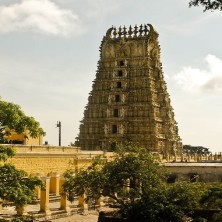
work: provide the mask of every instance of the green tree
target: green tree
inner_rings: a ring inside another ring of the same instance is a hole
[[[4,146],[0,145],[0,162],[3,161],[5,162],[9,157],[13,157],[14,156],[16,151],[15,150],[13,147],[9,146]]]
[[[217,184],[211,184],[209,185],[207,190],[201,198],[200,203],[208,209],[210,208],[222,210],[222,185],[219,183],[215,183]]]
[[[202,6],[204,7],[204,11],[211,10],[220,10],[221,12],[222,8],[222,0],[191,0],[189,3],[189,5],[190,7],[195,6]]]
[[[5,130],[8,129],[13,130],[17,133],[24,133],[27,129],[29,134],[29,135],[34,138],[38,137],[40,135],[45,135],[45,133],[38,122],[32,117],[26,116],[19,105],[1,100],[1,97],[0,100],[0,142],[4,143],[4,136],[7,136],[7,133],[11,133]]]
[[[201,196],[202,186],[196,183],[178,182],[172,185],[167,185],[166,180],[168,173],[163,166],[159,165],[158,158],[152,155],[145,149],[128,144],[126,146],[118,147],[116,156],[109,162],[104,161],[102,158],[97,158],[89,168],[80,170],[78,173],[70,170],[65,173],[65,178],[64,189],[68,196],[69,200],[73,201],[75,196],[79,196],[85,193],[93,202],[101,196],[109,197],[116,201],[116,205],[119,206],[119,213],[130,221],[150,221],[154,222],[169,221],[179,222],[186,215],[187,211],[196,207],[197,207],[200,196]]]
[[[189,154],[196,154],[194,153],[203,154],[210,154],[209,148],[208,148],[201,146],[195,146],[187,145],[183,145],[183,152]]]
[[[37,177],[33,177],[29,178],[26,172],[22,170],[17,169],[12,165],[7,163],[3,163],[5,164],[0,165],[0,197],[3,201],[7,201],[14,202],[16,206],[17,210],[27,204],[32,202],[36,197],[34,191],[37,186],[41,186],[42,188],[43,184],[42,181],[38,178]],[[12,157],[15,153],[15,150],[11,147],[0,146],[0,162],[1,160],[5,161],[8,157]]]
[[[5,164],[1,166],[0,167],[0,196],[3,200],[10,201],[14,202],[16,206],[22,206],[32,202],[35,198],[36,197],[34,191],[34,190],[36,186],[40,186],[42,185],[42,181],[36,177],[30,178],[27,177],[27,173],[25,171],[16,169],[13,165],[9,164]]]
[[[81,170],[74,176],[74,172],[71,170],[67,171],[65,174],[66,181],[64,185],[65,190],[68,194],[70,200],[72,200],[74,196],[81,195],[85,192],[91,196],[98,199],[101,195],[110,197],[114,199],[119,203],[124,204],[124,199],[129,199],[132,201],[141,196],[144,192],[148,192],[149,187],[160,186],[159,180],[163,179],[164,175],[161,167],[157,167],[159,163],[144,149],[140,149],[139,153],[137,147],[133,147],[134,151],[132,150],[132,146],[128,144],[127,149],[131,148],[131,152],[127,152],[123,151],[121,147],[112,161],[108,162],[104,162],[102,158],[96,158],[91,166],[85,170]],[[121,198],[116,197],[117,193]]]

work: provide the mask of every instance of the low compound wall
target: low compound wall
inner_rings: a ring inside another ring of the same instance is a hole
[[[97,151],[82,151],[77,147],[68,147],[46,146],[31,146],[17,145],[16,147],[17,153],[13,158],[9,158],[8,161],[16,166],[17,168],[25,170],[29,174],[36,174],[46,176],[52,173],[58,173],[61,175],[68,169],[73,169],[77,170],[81,168],[84,168],[90,165],[92,161],[92,159],[99,155],[106,161],[113,157],[113,153],[109,152]],[[161,162],[168,168],[170,172],[176,176],[176,178],[189,179],[195,175],[198,175],[200,181],[208,182],[217,181],[222,181],[222,167],[221,154],[219,157],[208,158],[189,158],[185,160],[191,160],[187,162],[184,161],[185,158],[178,158],[161,159],[161,155],[160,158]]]
[[[73,169],[78,170],[79,168],[83,168],[89,166],[94,158],[100,154],[104,159],[108,159],[113,153],[105,153],[101,151],[82,151],[77,147],[64,147],[42,146],[26,146],[20,145],[22,146],[16,146],[16,154],[13,158],[9,158],[7,162],[8,162],[14,165],[19,169],[25,170],[28,174],[36,174],[46,176],[52,173],[58,173],[61,175],[68,169]]]
[[[173,162],[175,163],[165,163],[165,165],[169,170],[175,177],[175,179],[190,180],[194,179],[194,177],[197,177],[197,180],[201,182],[222,182],[222,162],[203,162],[189,163],[179,162],[181,163],[177,163]]]

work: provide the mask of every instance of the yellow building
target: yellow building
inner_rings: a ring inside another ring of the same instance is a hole
[[[14,131],[10,130],[8,131],[10,131],[9,135],[8,135],[4,138],[6,138],[7,143],[11,144],[15,144],[30,145],[43,145],[43,135],[41,135],[36,138],[32,138],[27,131],[19,134]]]

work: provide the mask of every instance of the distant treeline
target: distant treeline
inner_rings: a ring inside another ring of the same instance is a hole
[[[209,154],[212,153],[208,150],[210,149],[202,146],[195,146],[187,145],[183,145],[183,153],[192,154],[198,153],[199,154]]]

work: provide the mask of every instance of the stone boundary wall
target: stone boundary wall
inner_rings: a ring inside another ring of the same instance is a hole
[[[55,173],[62,175],[65,171],[69,169],[73,169],[77,171],[82,168],[85,168],[90,165],[93,159],[94,158],[99,155],[105,160],[103,161],[109,161],[113,156],[113,152],[93,151],[83,151],[78,147],[73,147],[43,146],[32,146],[16,145],[16,154],[13,158],[9,158],[7,162],[14,164],[16,167],[25,171],[29,174],[35,175],[46,176]],[[194,175],[198,175],[200,181],[208,182],[217,181],[222,181],[222,159],[221,154],[209,155],[197,155],[189,156],[185,155],[181,156],[166,156],[165,159],[162,155],[154,153],[164,165],[178,178],[185,179],[190,179]]]
[[[191,180],[195,178],[193,177],[196,177],[195,181],[206,182],[222,182],[222,162],[216,162],[212,163],[206,162],[199,162],[195,163],[166,163],[164,164],[175,177],[176,181],[177,179],[184,180]]]
[[[9,158],[6,162],[13,164],[19,169],[25,170],[28,174],[36,174],[42,176],[46,176],[52,173],[59,173],[61,176],[66,170],[70,169],[79,170],[80,168],[84,168],[90,165],[92,161],[92,159],[99,155],[105,160],[111,158],[113,154],[111,153],[106,153],[102,151],[82,151],[77,147],[65,147],[43,146],[32,146],[16,145],[16,154],[13,158]]]

